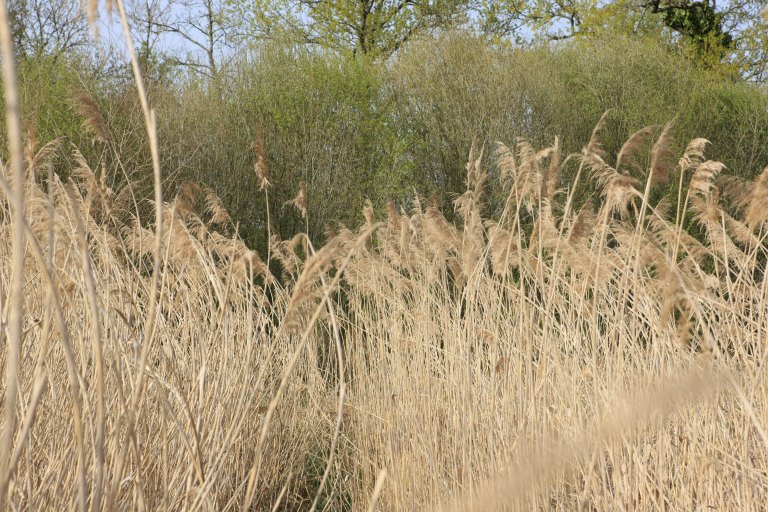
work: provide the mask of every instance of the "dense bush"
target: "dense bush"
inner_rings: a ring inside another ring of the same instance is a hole
[[[629,134],[643,127],[674,121],[673,135],[681,142],[700,135],[713,141],[713,157],[724,162],[735,176],[749,177],[768,163],[768,97],[765,90],[693,65],[685,56],[653,40],[618,37],[578,41],[558,46],[523,49],[490,43],[466,33],[456,32],[415,41],[386,62],[277,44],[266,44],[235,62],[230,73],[214,80],[194,78],[150,82],[150,98],[157,111],[162,163],[169,197],[188,179],[215,189],[238,224],[240,233],[253,247],[263,250],[266,242],[265,204],[254,169],[257,132],[261,126],[270,174],[273,231],[286,238],[306,223],[295,211],[279,208],[295,195],[303,179],[310,193],[308,230],[314,240],[322,240],[327,224],[354,224],[367,199],[380,209],[390,197],[404,207],[413,193],[436,200],[449,210],[453,197],[464,188],[463,164],[473,142],[490,154],[498,140],[512,145],[521,136],[536,145],[550,145],[557,134],[564,153],[578,152],[602,113],[611,110],[603,138],[606,151],[616,152]],[[22,68],[24,112],[35,112],[40,140],[63,135],[78,144],[87,136],[72,91],[89,90],[101,107],[110,137],[107,147],[95,143],[90,159],[102,159],[115,179],[124,175],[149,191],[149,154],[137,100],[130,86],[114,80],[109,87],[84,82],[70,64],[39,62]],[[489,207],[499,208],[498,195],[491,189]]]
[[[512,145],[519,136],[537,145],[551,144],[557,135],[565,153],[578,152],[602,114],[610,110],[603,143],[607,151],[616,153],[628,135],[644,127],[673,121],[673,135],[680,142],[675,149],[683,150],[684,142],[698,136],[712,139],[714,155],[741,177],[750,177],[768,163],[768,96],[764,90],[695,67],[684,57],[653,41],[624,38],[585,41],[556,48],[516,49],[489,46],[482,41],[461,33],[411,46],[394,64],[390,83],[396,95],[397,120],[410,143],[408,154],[415,167],[423,170],[422,192],[438,191],[447,196],[462,190],[463,167],[459,164],[468,152],[473,141],[491,151],[498,140]]]
[[[305,180],[314,200],[310,203],[309,228],[313,238],[322,238],[325,226],[334,222],[354,223],[366,199],[377,200],[409,190],[403,151],[405,145],[396,135],[391,103],[382,94],[386,69],[364,60],[312,53],[305,50],[275,47],[267,47],[241,62],[236,75],[213,85],[192,81],[168,98],[158,101],[161,143],[172,161],[168,167],[180,170],[175,182],[191,179],[212,187],[224,198],[226,205],[240,223],[241,234],[257,246],[264,242],[264,204],[254,169],[257,134],[261,127],[270,175],[270,200],[276,209],[273,228],[285,237],[304,226],[304,221],[293,211],[279,207],[296,195],[301,180]]]

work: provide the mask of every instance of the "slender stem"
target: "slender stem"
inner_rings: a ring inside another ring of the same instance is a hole
[[[269,202],[268,187],[264,187],[265,200],[266,222],[267,238],[266,242],[267,246],[267,258],[266,265],[268,270],[271,260],[271,226],[270,209]]]
[[[120,19],[131,61],[131,65],[148,136],[153,167],[154,181],[155,223],[155,241],[152,278],[149,298],[148,302],[149,310],[146,320],[140,358],[139,368],[130,403],[129,411],[135,411],[138,403],[142,395],[145,377],[144,367],[152,344],[157,313],[157,299],[159,294],[162,259],[163,228],[162,203],[162,184],[155,114],[150,108],[132,38],[123,0],[116,0]]]
[[[96,428],[94,444],[94,472],[91,508],[94,512],[101,510],[101,499],[103,487],[105,456],[106,393],[103,354],[104,335],[101,323],[100,310],[97,288],[87,241],[85,224],[78,209],[78,204],[73,191],[68,189],[69,198],[73,216],[76,222],[77,236],[80,247],[81,264],[84,278],[86,282],[87,295],[93,332],[91,337],[94,368],[96,403]]]
[[[7,330],[7,343],[8,351],[5,370],[5,391],[3,432],[0,441],[0,510],[5,510],[7,493],[11,477],[10,459],[16,430],[16,414],[22,338],[24,290],[25,228],[25,212],[23,151],[16,69],[15,55],[6,0],[0,0],[0,54],[2,61],[7,132],[9,149],[13,192],[10,199],[12,214],[12,273],[10,291],[10,305],[9,324]]]

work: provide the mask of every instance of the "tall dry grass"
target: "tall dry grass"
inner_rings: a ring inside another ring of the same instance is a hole
[[[472,156],[467,167],[467,191],[455,201],[464,225],[451,225],[435,207],[416,200],[408,213],[391,205],[384,220],[369,209],[359,230],[341,229],[316,251],[305,235],[271,242],[272,262],[263,261],[243,244],[215,194],[198,184],[187,183],[172,202],[159,205],[166,228],[162,235],[138,217],[130,186],[111,191],[103,169],[95,170],[71,147],[29,149],[24,177],[25,219],[23,327],[13,424],[6,476],[8,504],[17,509],[366,509],[375,501],[379,510],[420,509],[485,510],[514,508],[595,509],[759,509],[766,496],[765,261],[765,171],[751,185],[724,178],[722,165],[705,160],[705,141],[695,140],[676,164],[666,153],[667,130],[651,145],[652,129],[629,138],[617,170],[599,147],[599,129],[578,159],[577,180],[595,189],[595,197],[577,210],[572,196],[578,182],[561,189],[564,159],[556,145],[538,152],[521,140],[515,148],[500,146],[495,161],[509,200],[496,220],[483,216],[483,195],[488,179],[481,155]],[[11,188],[4,179],[1,284],[6,291],[13,277]],[[650,201],[655,185],[674,176],[686,191],[678,205]],[[64,184],[47,168],[56,151],[75,151],[73,181]],[[146,326],[155,275],[160,275],[153,346],[146,348]],[[2,310],[6,316],[17,298],[5,291]],[[5,349],[2,364],[13,366],[12,351]],[[162,257],[158,268],[151,257],[159,244]],[[703,240],[686,232],[698,226]]]
[[[671,154],[669,128],[644,129],[631,136],[614,159],[599,144],[604,117],[581,155],[561,155],[559,143],[539,151],[522,139],[513,147],[500,145],[494,158],[474,150],[467,165],[467,191],[454,201],[462,225],[450,224],[436,207],[416,197],[408,211],[390,203],[385,219],[366,207],[360,228],[339,227],[323,247],[315,248],[305,233],[285,242],[272,236],[266,260],[245,246],[215,192],[188,182],[171,202],[163,202],[159,182],[151,220],[143,217],[130,183],[113,191],[111,171],[57,141],[42,146],[27,136],[26,152],[12,139],[11,164],[3,163],[0,229],[0,297],[5,375],[0,497],[10,510],[424,510],[707,510],[761,510],[768,497],[766,414],[766,221],[768,217],[768,169],[749,184],[726,178],[722,164],[706,160],[706,140],[695,139],[678,160]],[[489,180],[497,180],[507,198],[503,211],[489,219],[482,207]],[[57,151],[74,153],[73,180],[63,183],[50,168]],[[266,195],[269,183],[262,140],[257,140],[258,173]],[[669,182],[678,191],[676,203],[656,199],[656,188]],[[314,198],[303,184],[293,204],[301,210]],[[149,139],[154,138],[152,110],[144,103]],[[12,89],[13,70],[6,51],[6,90]],[[595,191],[582,207],[575,192],[584,188]],[[568,164],[578,166],[572,182],[563,179]]]

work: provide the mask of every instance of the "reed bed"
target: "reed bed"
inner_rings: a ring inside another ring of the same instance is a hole
[[[459,223],[449,222],[436,206],[416,197],[407,209],[391,204],[380,217],[368,207],[359,228],[338,227],[318,249],[304,233],[284,242],[273,236],[266,258],[247,248],[213,190],[187,182],[172,201],[148,206],[137,201],[128,182],[113,191],[114,177],[57,140],[41,146],[28,136],[22,186],[24,194],[23,296],[9,293],[14,276],[13,188],[19,185],[4,165],[0,257],[4,337],[9,335],[7,313],[21,302],[23,317],[14,402],[7,402],[3,431],[12,433],[3,476],[9,509],[314,510],[617,510],[760,510],[768,496],[766,417],[766,220],[768,216],[768,169],[748,184],[726,176],[723,164],[706,160],[706,140],[693,140],[679,159],[672,156],[669,128],[646,129],[632,135],[616,157],[608,157],[599,144],[603,118],[581,155],[561,156],[558,145],[538,151],[522,140],[513,147],[499,145],[494,156],[472,153],[467,166],[467,191],[455,200]],[[51,159],[64,150],[79,164],[65,183],[52,171]],[[487,187],[503,190],[507,200],[492,219],[483,211]],[[304,212],[312,194],[303,185],[293,205]],[[268,168],[261,153],[256,169],[268,194]],[[159,208],[163,231],[140,213]],[[13,353],[6,341],[1,364],[13,370]],[[659,186],[677,192],[678,204],[658,195]],[[582,189],[594,191],[588,201],[575,200]]]

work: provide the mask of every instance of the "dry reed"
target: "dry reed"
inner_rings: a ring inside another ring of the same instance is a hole
[[[11,162],[3,168],[0,228],[0,298],[5,369],[3,434],[0,444],[0,508],[68,510],[418,510],[451,505],[462,510],[760,509],[768,499],[766,336],[768,332],[765,170],[746,193],[724,177],[724,165],[705,160],[705,140],[694,140],[674,167],[669,124],[651,144],[656,127],[635,132],[611,162],[599,139],[608,117],[602,117],[581,156],[562,157],[559,142],[539,151],[523,140],[497,150],[498,181],[487,173],[482,151],[472,151],[467,166],[467,191],[454,201],[461,223],[455,226],[435,207],[415,198],[410,211],[389,203],[383,223],[369,205],[361,229],[340,228],[315,252],[306,232],[285,243],[271,235],[266,261],[243,244],[214,191],[186,183],[171,203],[162,201],[153,114],[134,66],[148,130],[157,186],[153,219],[142,219],[126,207],[133,188],[109,189],[103,164],[76,155],[72,182],[62,183],[45,162],[62,147],[28,145],[26,170],[15,101],[12,57],[4,3],[0,18]],[[489,185],[506,193],[501,214],[489,219],[483,208]],[[261,130],[256,141],[256,170],[264,194],[270,188]],[[652,200],[667,178],[676,178],[678,202]],[[99,129],[97,106],[83,99],[83,111],[103,144],[112,143]],[[308,193],[303,182],[293,203],[306,218]],[[576,201],[579,186],[595,190],[586,201]],[[571,163],[578,169],[572,183],[566,180]]]

